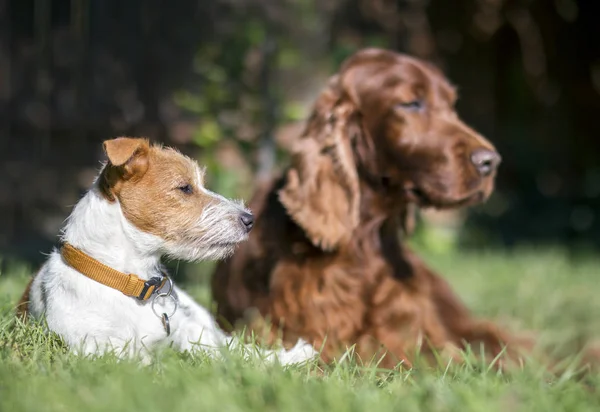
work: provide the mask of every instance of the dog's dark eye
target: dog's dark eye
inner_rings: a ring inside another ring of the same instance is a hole
[[[413,111],[419,111],[423,109],[424,105],[423,101],[421,100],[413,100],[415,101],[403,102],[397,103],[396,107],[404,110]]]
[[[191,185],[187,184],[188,185],[184,185],[177,188],[182,192],[186,194],[191,194],[193,193],[193,189]]]

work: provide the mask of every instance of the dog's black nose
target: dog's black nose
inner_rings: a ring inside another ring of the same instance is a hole
[[[244,226],[247,232],[250,232],[253,226],[254,222],[254,216],[251,214],[245,212],[240,215],[240,219]]]
[[[497,169],[501,161],[500,155],[496,152],[492,150],[484,149],[480,149],[475,151],[471,154],[471,161],[475,166],[480,175],[485,176],[490,175],[493,171]]]

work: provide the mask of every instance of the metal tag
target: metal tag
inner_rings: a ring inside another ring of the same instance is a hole
[[[170,336],[170,322],[169,318],[166,313],[163,313],[161,317],[161,320],[164,328],[166,332],[167,336]]]

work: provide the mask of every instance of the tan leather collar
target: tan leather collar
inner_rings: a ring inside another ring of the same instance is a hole
[[[126,274],[113,269],[94,259],[78,249],[65,242],[61,249],[62,256],[66,263],[79,272],[91,279],[104,285],[117,290],[128,296],[136,298],[143,301],[147,300],[153,293],[162,288],[168,277],[154,277],[148,280],[144,280],[133,274]]]

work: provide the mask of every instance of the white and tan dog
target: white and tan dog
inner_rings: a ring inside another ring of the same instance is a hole
[[[147,350],[161,344],[170,344],[182,351],[205,350],[216,354],[219,348],[233,341],[219,329],[210,313],[195,302],[168,279],[160,263],[161,256],[190,261],[222,258],[232,254],[237,244],[245,240],[253,224],[253,215],[241,205],[204,189],[203,172],[196,163],[173,149],[150,145],[146,139],[118,138],[103,142],[108,160],[90,191],[77,203],[68,219],[62,235],[63,247],[53,252],[29,285],[18,309],[22,315],[28,313],[39,319],[45,316],[48,328],[61,336],[73,351],[84,354],[98,354],[111,350],[123,357],[139,353],[147,359]],[[302,362],[316,356],[313,348],[301,340],[290,350],[261,352],[265,357],[276,358],[283,364]]]

